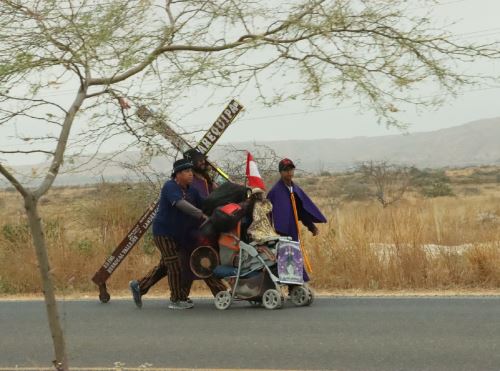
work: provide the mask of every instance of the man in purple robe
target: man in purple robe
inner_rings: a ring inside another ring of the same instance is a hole
[[[193,180],[191,184],[191,187],[196,189],[199,193],[202,198],[203,199],[207,198],[209,194],[213,191],[214,187],[213,181],[208,173],[208,169],[206,161],[206,156],[204,155],[195,148],[189,150],[184,153],[184,158],[192,162],[193,166],[192,170],[193,172]]]
[[[294,207],[292,203],[294,200],[298,219],[302,222],[315,237],[320,232],[314,223],[326,223],[326,219],[319,209],[307,195],[293,180],[295,165],[290,159],[286,158],[279,162],[279,170],[281,178],[272,188],[267,195],[273,206],[272,215],[275,230],[282,236],[289,236],[295,241],[299,241],[299,233],[295,215]],[[306,272],[304,272],[304,281],[308,280]]]
[[[268,193],[267,197],[273,205],[272,215],[275,229],[280,235],[292,237],[293,241],[298,241],[298,232],[293,209],[291,193],[295,197],[298,218],[308,229],[315,237],[319,232],[314,223],[326,223],[326,218],[307,195],[293,180],[295,165],[290,159],[285,158],[279,162],[279,170],[281,178],[272,188]]]

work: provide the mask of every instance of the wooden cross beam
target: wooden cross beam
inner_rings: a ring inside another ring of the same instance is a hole
[[[128,233],[102,265],[91,280],[99,287],[99,298],[101,302],[106,303],[110,300],[110,296],[107,290],[106,282],[112,274],[125,258],[145,233],[151,224],[153,220],[157,210],[159,199],[158,197],[147,209],[133,226]],[[196,147],[202,154],[207,154],[213,146],[236,117],[243,109],[242,105],[233,98],[199,142]],[[146,106],[140,106],[137,111],[138,117],[146,123],[150,120],[154,120],[153,125],[160,130],[160,134],[166,138],[176,149],[183,153],[193,147],[182,137],[178,134],[166,123],[159,118],[155,118],[153,113]],[[207,164],[214,174],[214,182],[219,184],[229,180],[228,176],[212,162],[207,161]]]

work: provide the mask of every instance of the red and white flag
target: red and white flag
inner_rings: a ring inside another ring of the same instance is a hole
[[[260,174],[256,163],[252,155],[247,151],[247,158],[246,171],[247,183],[248,187],[253,188],[259,188],[265,191],[265,185],[262,178]]]

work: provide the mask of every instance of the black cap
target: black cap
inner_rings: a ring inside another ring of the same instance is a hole
[[[193,166],[193,165],[189,160],[185,159],[180,159],[176,161],[175,161],[173,165],[172,176],[173,177],[179,172],[187,169],[191,169]]]
[[[295,169],[295,166],[291,159],[285,158],[279,162],[279,169],[280,173],[282,171],[291,169]]]
[[[199,150],[195,148],[192,148],[183,153],[184,159],[185,159],[193,161],[196,161],[200,159],[205,159],[206,157],[206,155],[202,154]]]

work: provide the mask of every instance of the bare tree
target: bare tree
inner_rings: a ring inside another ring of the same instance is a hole
[[[246,168],[241,164],[244,164],[246,160],[247,151],[251,152],[259,170],[260,174],[263,178],[265,183],[269,185],[271,180],[276,177],[279,162],[280,158],[273,148],[263,144],[252,143],[250,147],[243,149],[241,145],[220,145],[216,152],[216,156],[221,159],[219,162],[221,166],[227,173],[231,174],[231,179],[237,182],[244,183],[246,178]]]
[[[384,208],[400,200],[408,189],[411,183],[412,176],[411,173],[411,168],[403,166],[388,163],[387,161],[370,161],[362,164],[357,168],[365,178],[367,180],[375,186],[375,197]]]
[[[456,43],[450,34],[435,27],[428,16],[416,16],[405,0],[293,0],[280,2],[259,0],[142,0],[133,2],[124,0],[0,0],[0,128],[13,137],[11,142],[0,149],[0,172],[22,195],[39,264],[50,327],[55,349],[55,366],[62,371],[68,369],[63,333],[59,321],[46,244],[38,208],[39,199],[49,191],[63,164],[71,165],[72,156],[91,151],[97,152],[118,142],[121,152],[138,145],[149,154],[171,154],[158,134],[159,127],[149,127],[135,118],[128,107],[140,103],[156,109],[172,125],[186,114],[185,106],[189,104],[193,112],[205,103],[187,99],[197,90],[221,92],[219,96],[237,95],[250,87],[263,104],[271,105],[290,99],[305,99],[311,102],[331,98],[337,103],[354,98],[388,124],[401,125],[395,115],[400,104],[433,105],[440,103],[434,98],[426,98],[414,91],[432,81],[446,92],[458,92],[461,86],[477,81],[476,77],[464,75],[455,62],[469,62],[482,58],[498,58],[498,46]],[[49,161],[48,169],[38,173],[38,183],[31,188],[9,165],[13,155],[37,156],[43,154]],[[411,6],[434,4],[431,0],[411,2]]]

